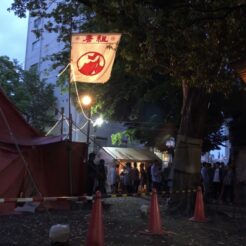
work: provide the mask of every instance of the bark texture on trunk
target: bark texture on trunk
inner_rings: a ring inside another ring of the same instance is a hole
[[[245,166],[246,160],[246,146],[239,146],[237,147],[237,151],[238,152],[234,153],[233,160],[231,164],[234,166],[235,166],[235,175],[234,194],[234,200],[235,202],[244,206],[246,205],[246,164]]]
[[[201,172],[200,171],[200,163],[201,153],[202,143],[202,139],[198,139],[189,137],[184,135],[178,135],[177,138],[176,142],[176,146],[174,160],[175,170],[183,172],[192,174]]]
[[[236,178],[237,182],[246,182],[246,150],[246,146],[243,146],[237,149],[238,152],[236,156],[234,162],[236,174]]]
[[[206,122],[206,118],[208,106],[208,97],[205,92],[201,89],[194,88],[190,89],[184,84],[186,86],[184,90],[184,104],[182,110],[182,114],[179,132],[176,142],[176,146],[174,160],[172,173],[173,175],[173,192],[169,208],[170,212],[188,214],[192,214],[195,193],[189,192],[175,193],[175,191],[186,191],[190,189],[196,189],[201,180],[200,175],[202,142]]]

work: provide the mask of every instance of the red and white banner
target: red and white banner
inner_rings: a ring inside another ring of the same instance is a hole
[[[85,34],[79,33],[77,34],[72,34],[71,45],[71,67],[70,82],[100,83],[104,83],[108,81],[111,75],[112,68],[114,61],[116,53],[117,48],[122,34],[106,33],[95,33]]]

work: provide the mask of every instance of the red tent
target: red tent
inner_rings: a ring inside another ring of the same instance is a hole
[[[70,195],[71,185],[73,195],[82,195],[84,192],[85,169],[84,161],[86,153],[86,143],[76,143],[67,141],[63,141],[61,136],[53,137],[48,137],[42,136],[28,124],[15,107],[7,98],[0,89],[0,198],[4,198],[19,197],[21,193],[25,196],[37,195],[38,193],[34,186],[37,186],[39,192],[44,196],[66,196]],[[0,211],[11,211],[16,205],[12,203],[0,204]],[[71,151],[71,160],[69,163],[69,148]],[[32,178],[29,176],[28,170],[30,171]],[[73,170],[71,176],[69,170]],[[72,168],[70,169],[70,164]]]

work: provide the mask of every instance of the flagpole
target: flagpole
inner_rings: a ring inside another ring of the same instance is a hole
[[[71,86],[70,75],[69,78],[68,83],[69,81],[68,90],[68,105],[69,123],[69,132],[68,136],[69,138],[68,155],[69,180],[69,187],[71,197],[73,194],[73,176],[72,159],[72,121],[71,104]],[[70,50],[71,52],[72,42],[72,17],[71,15],[70,32]],[[70,73],[68,74],[71,74],[71,66],[70,64],[69,68]],[[70,62],[70,57],[69,59],[69,64]]]
[[[68,109],[69,113],[68,111],[69,115],[69,141],[72,142],[72,121],[71,106],[71,83],[69,80],[69,85],[68,100]]]

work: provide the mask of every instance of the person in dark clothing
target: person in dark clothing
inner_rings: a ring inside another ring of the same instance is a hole
[[[145,191],[145,187],[147,184],[147,175],[144,165],[144,163],[141,163],[140,166],[140,186],[141,192]]]
[[[226,202],[233,203],[234,199],[234,194],[233,190],[234,186],[234,176],[235,176],[233,168],[231,164],[228,164],[227,169],[226,167],[226,172],[223,181],[223,187],[222,198],[223,202],[228,203]]]
[[[152,185],[152,189],[155,188],[157,192],[160,192],[161,190],[162,177],[161,173],[162,175],[161,163],[160,163],[156,161],[156,162],[153,163],[151,167],[151,173]]]
[[[92,196],[96,177],[97,177],[97,169],[95,163],[94,164],[95,156],[96,156],[95,153],[90,153],[89,156],[87,164],[87,194],[88,196]]]
[[[202,162],[201,175],[201,179],[202,185],[204,196],[204,200],[207,201],[208,201],[209,188],[210,184],[210,179],[208,171],[208,166],[206,162],[204,162],[203,164]]]
[[[213,189],[213,196],[216,201],[219,197],[221,192],[221,186],[223,178],[222,177],[222,168],[220,168],[220,163],[218,162],[214,164],[216,165],[215,166],[213,170],[212,182],[214,183],[212,183]]]
[[[168,165],[166,168],[165,167],[162,173],[162,177],[163,187],[164,191],[169,192],[169,187],[170,189],[168,182],[169,184],[169,179],[171,167],[171,165],[169,162]]]
[[[131,163],[129,162],[128,161],[124,167],[123,172],[123,182],[124,192],[128,193],[132,193],[133,189],[132,182],[132,174],[131,176],[132,172]]]
[[[147,191],[150,192],[152,191],[152,181],[151,172],[151,168],[152,164],[149,164],[147,168]]]
[[[134,161],[134,166],[132,170],[132,174],[133,188],[133,192],[135,193],[139,192],[138,191],[140,180],[139,175],[139,171],[137,167],[137,163],[135,162]]]
[[[104,159],[102,159],[99,161],[97,177],[98,183],[97,191],[98,189],[102,194],[106,194],[106,190],[105,185],[107,174],[106,170],[105,163]]]

